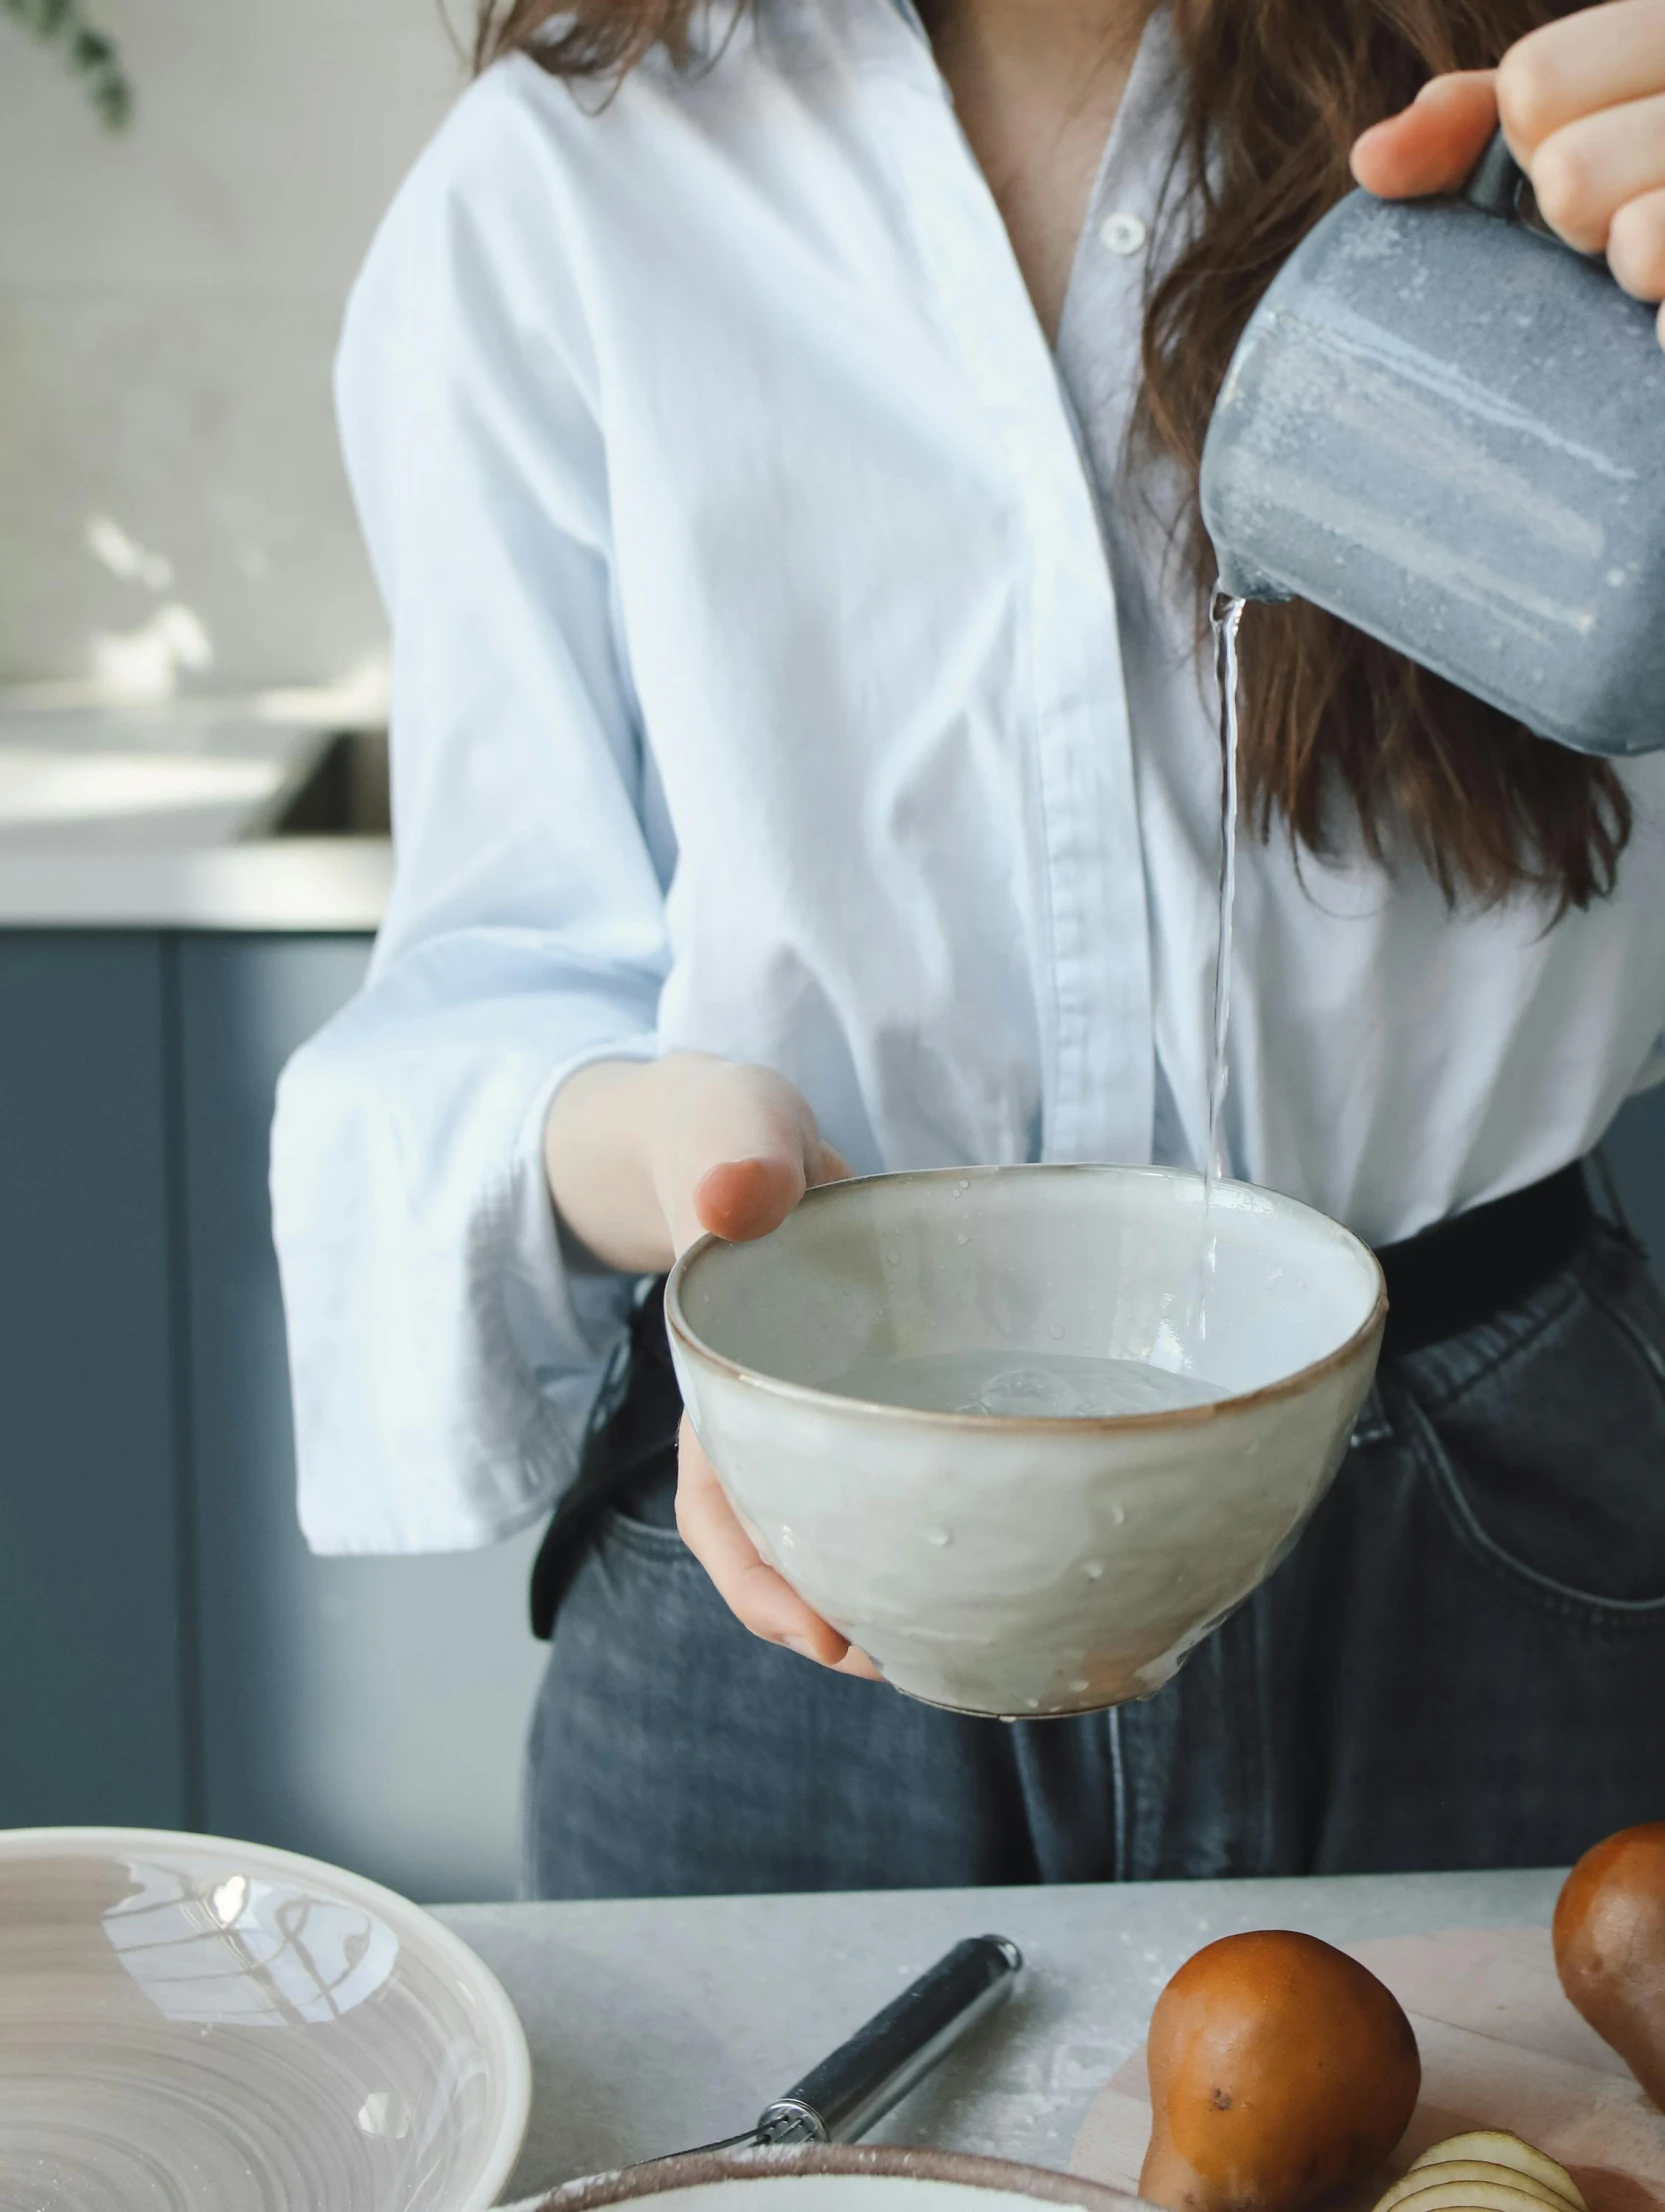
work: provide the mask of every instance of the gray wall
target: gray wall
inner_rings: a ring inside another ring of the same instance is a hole
[[[179,676],[184,686],[222,691],[336,680],[380,654],[384,632],[337,461],[329,395],[329,366],[346,287],[396,182],[462,79],[436,0],[85,0],[88,11],[116,37],[138,95],[130,129],[106,136],[59,59],[0,11],[0,685],[166,669],[165,637],[190,638],[171,608],[187,609],[214,659]],[[103,517],[165,564],[123,579],[88,536]]]

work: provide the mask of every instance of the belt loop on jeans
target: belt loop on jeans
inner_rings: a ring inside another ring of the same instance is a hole
[[[1412,1237],[1378,1249],[1390,1304],[1382,1357],[1393,1358],[1460,1335],[1529,1296],[1572,1262],[1596,1218],[1580,1162],[1575,1161],[1546,1179],[1435,1224]]]

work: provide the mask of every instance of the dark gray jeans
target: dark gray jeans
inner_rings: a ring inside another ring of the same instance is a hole
[[[1617,1228],[1596,1225],[1571,1266],[1519,1305],[1462,1336],[1385,1364],[1339,1478],[1291,1558],[1151,1702],[1072,1720],[1007,1724],[958,1718],[758,1643],[734,1622],[670,1523],[670,1467],[650,1470],[628,1512],[608,1507],[562,1602],[529,1744],[524,1875],[531,1896],[568,1897],[1397,1870],[1566,1863],[1615,1827],[1665,1816],[1665,1311],[1639,1248]]]

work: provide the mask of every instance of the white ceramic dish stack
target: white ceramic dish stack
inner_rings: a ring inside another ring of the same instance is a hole
[[[493,1975],[464,1944],[415,1906],[375,1884],[291,1853],[217,1839],[144,1830],[44,1829],[0,1832],[0,2204],[62,2212],[481,2212],[496,2200],[525,2136],[531,2071],[520,2022]]]

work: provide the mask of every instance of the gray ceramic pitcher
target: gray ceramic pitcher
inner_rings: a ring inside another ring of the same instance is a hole
[[[1202,508],[1227,590],[1248,599],[1308,598],[1565,746],[1613,756],[1665,748],[1665,365],[1650,308],[1623,293],[1606,270],[1520,219],[1521,175],[1498,137],[1461,198],[1392,204],[1355,191],[1319,223],[1275,279],[1239,341],[1210,426],[1201,471]]]

